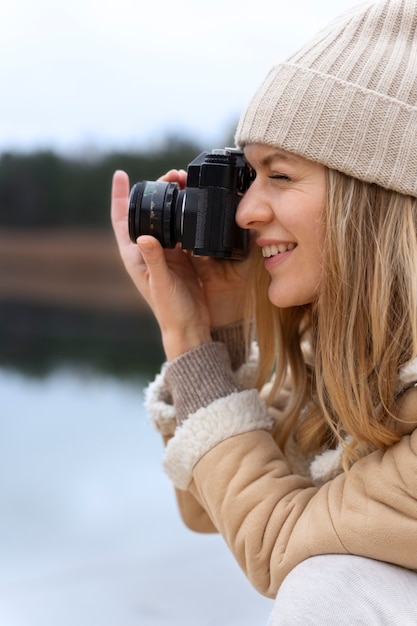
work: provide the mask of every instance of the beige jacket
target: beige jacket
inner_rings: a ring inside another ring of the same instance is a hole
[[[180,512],[185,523],[195,531],[221,533],[252,584],[264,595],[274,598],[284,578],[298,563],[311,556],[329,553],[353,554],[390,562],[417,571],[417,387],[412,386],[417,379],[417,361],[402,370],[401,380],[405,390],[400,402],[401,440],[386,451],[376,451],[355,463],[348,474],[341,471],[341,451],[328,450],[303,469],[293,450],[280,451],[273,434],[280,411],[268,410],[259,393],[255,389],[243,390],[250,379],[251,366],[242,368],[236,376],[232,374],[225,347],[218,342],[197,348],[164,367],[146,392],[146,404],[151,420],[167,442],[164,464],[165,470],[175,485]],[[178,414],[182,423],[177,427]]]

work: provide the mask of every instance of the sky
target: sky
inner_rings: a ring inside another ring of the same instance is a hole
[[[169,136],[190,138],[210,148],[232,134],[240,113],[273,64],[284,59],[341,12],[357,4],[358,0],[257,0],[249,3],[236,0],[78,0],[0,0],[0,152],[50,149],[63,153],[94,152],[156,148]]]

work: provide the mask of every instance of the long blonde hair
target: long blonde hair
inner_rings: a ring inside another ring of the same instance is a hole
[[[395,399],[399,391],[398,370],[417,355],[417,199],[384,189],[378,185],[365,183],[333,170],[327,170],[327,204],[324,214],[326,238],[323,254],[323,268],[319,296],[316,302],[305,307],[278,309],[269,302],[267,295],[269,276],[259,261],[253,271],[252,314],[255,318],[260,357],[257,383],[260,388],[273,377],[272,397],[279,393],[290,374],[292,392],[285,410],[285,419],[281,434],[282,446],[291,432],[296,436],[300,449],[306,453],[343,442],[345,446],[345,469],[359,455],[373,449],[387,447],[399,439],[395,426]],[[313,363],[307,363],[301,345],[308,336],[313,350]]]

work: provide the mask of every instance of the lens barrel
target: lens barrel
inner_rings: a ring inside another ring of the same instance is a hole
[[[128,219],[130,239],[135,242],[140,235],[151,235],[158,239],[164,248],[173,248],[177,242],[176,216],[177,206],[180,202],[183,194],[176,183],[171,183],[160,181],[144,181],[135,184],[132,188],[129,201],[129,214]]]

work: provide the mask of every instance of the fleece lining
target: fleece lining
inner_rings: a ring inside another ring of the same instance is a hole
[[[192,470],[201,457],[220,442],[233,436],[253,430],[272,430],[275,420],[268,415],[266,406],[255,389],[240,392],[235,392],[226,397],[215,400],[209,406],[198,410],[176,430],[175,436],[167,444],[164,462],[164,468],[168,476],[179,489],[186,490],[192,479]]]

